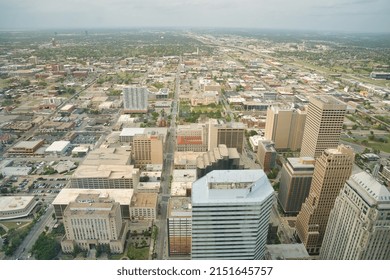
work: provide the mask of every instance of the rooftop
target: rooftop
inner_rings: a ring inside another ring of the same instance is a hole
[[[59,152],[64,150],[70,143],[70,141],[55,141],[44,151],[49,152]]]
[[[44,140],[37,140],[33,141],[21,141],[17,143],[14,147],[14,149],[33,149],[43,141]]]
[[[192,186],[192,205],[197,204],[199,205],[212,203],[214,204],[237,203],[258,203],[264,200],[273,194],[273,189],[266,175],[263,170],[259,169],[260,170],[215,170],[194,182]]]
[[[131,207],[156,207],[157,205],[158,194],[156,193],[135,193],[131,200]]]
[[[369,174],[365,172],[361,172],[351,176],[349,180],[347,181],[350,186],[358,192],[361,197],[369,204],[371,205],[384,204],[382,206],[390,210],[390,193],[388,189],[383,185],[376,181],[374,177]]]
[[[191,197],[173,197],[169,199],[168,204],[168,218],[178,218],[182,217],[184,218],[193,216],[192,215]]]
[[[100,165],[81,165],[73,174],[72,178],[97,178],[118,179],[122,178],[129,179],[133,178],[133,172],[139,171],[132,165],[110,165],[102,164]]]
[[[303,244],[299,243],[301,244],[278,244],[266,245],[266,250],[268,254],[267,254],[269,259],[274,260],[284,260],[305,259],[310,259],[310,257],[305,248]]]
[[[312,157],[302,157],[298,158],[287,158],[287,160],[293,168],[294,169],[304,169],[311,168],[314,170],[315,159]]]
[[[100,148],[89,152],[89,153],[82,163],[82,165],[97,166],[102,164],[111,165],[125,165],[129,163],[131,155],[129,150],[124,148]]]
[[[79,189],[63,188],[54,200],[52,204],[54,205],[58,204],[63,205],[68,205],[71,201],[75,201],[78,196],[82,195],[92,195],[107,196],[118,202],[122,205],[130,205],[131,199],[133,195],[134,189]]]
[[[31,201],[35,199],[34,196],[1,196],[0,199],[0,212],[2,211],[21,210],[25,208]]]

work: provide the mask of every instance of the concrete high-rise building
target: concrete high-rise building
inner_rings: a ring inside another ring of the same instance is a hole
[[[83,250],[88,250],[93,248],[98,245],[108,244],[112,253],[122,253],[124,249],[124,245],[127,232],[127,223],[122,220],[120,204],[108,197],[97,194],[80,194],[74,202],[70,202],[63,214],[63,219],[65,231],[65,236],[61,243],[63,252],[70,253],[74,251],[75,246],[79,247]]]
[[[309,254],[318,254],[320,250],[328,220],[330,212],[333,207],[336,197],[348,178],[350,177],[354,160],[354,154],[353,149],[347,146],[341,145],[334,149],[326,149],[316,161],[311,185],[309,194],[297,217],[296,226],[296,232],[299,238],[305,246]]]
[[[127,113],[147,113],[148,105],[148,95],[149,93],[146,87],[127,87],[123,89],[123,98],[124,112]]]
[[[346,183],[336,199],[335,204],[330,214],[329,219],[320,253],[320,258],[326,260],[390,260],[390,193],[388,189],[376,181],[372,176],[365,172],[361,172],[352,176]]]
[[[140,166],[144,166],[148,164],[163,164],[163,137],[158,134],[152,135],[154,134],[143,134],[141,135],[134,135],[132,143],[132,155],[135,162],[135,166],[139,167]]]
[[[265,139],[275,142],[275,149],[279,150],[279,149],[283,150],[288,149],[295,151],[301,148],[303,133],[305,125],[307,111],[305,110],[289,108],[282,108],[275,106],[270,106],[267,110],[267,115],[265,129]]]
[[[170,256],[185,255],[190,255],[191,251],[191,237],[192,219],[192,215],[191,198],[187,197],[171,197],[169,200],[167,209],[168,209],[167,221],[168,241],[168,252]]]
[[[192,249],[191,253],[192,259],[243,259],[247,260],[260,259],[264,258],[268,227],[273,200],[273,190],[263,170],[214,170],[193,183],[192,190]]]
[[[274,168],[276,165],[277,153],[275,149],[274,144],[272,141],[259,141],[258,145],[257,158],[259,163],[263,169],[267,172]]]
[[[325,95],[321,95],[317,96],[312,96],[309,103],[306,121],[303,136],[300,157],[319,157],[325,149],[332,148],[337,148],[339,143],[345,114],[346,112],[346,105],[334,97]]]
[[[280,185],[278,195],[278,200],[280,205],[285,213],[293,214],[297,214],[301,209],[301,207],[307,197],[309,193],[313,175],[315,159],[310,157],[306,157],[304,158],[288,158],[286,163],[283,166],[281,172]]]
[[[245,132],[246,126],[242,123],[236,122],[226,123],[220,120],[210,119],[208,125],[208,149],[210,150],[216,148],[219,144],[223,144],[230,148],[236,148],[239,153],[243,152],[245,141]]]

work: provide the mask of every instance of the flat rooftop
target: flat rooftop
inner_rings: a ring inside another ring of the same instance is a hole
[[[314,169],[315,159],[312,157],[302,157],[300,158],[287,158],[287,160],[294,169],[308,169],[306,168]]]
[[[303,244],[299,243],[301,244],[274,244],[266,245],[266,251],[269,259],[274,260],[284,260],[305,259],[310,259],[310,257],[306,250],[306,249]]]
[[[157,193],[137,193],[135,194],[134,194],[132,199],[131,202],[130,207],[156,207],[157,203],[158,195]]]
[[[129,164],[131,156],[130,150],[125,148],[101,148],[94,150],[89,152],[89,153],[86,157],[82,163],[82,165],[97,166],[102,164],[111,165],[124,165]]]
[[[66,205],[75,200],[80,195],[97,195],[111,198],[122,205],[130,205],[130,204],[134,191],[133,189],[79,189],[63,188],[51,204],[55,205]]]
[[[197,178],[197,174],[196,169],[185,169],[183,170],[173,170],[172,177],[173,175],[173,182],[194,182]]]
[[[44,140],[37,140],[35,141],[21,141],[16,144],[13,148],[16,149],[32,149],[34,148],[42,142]]]
[[[97,166],[83,165],[79,166],[72,176],[72,178],[97,178],[118,179],[123,178],[130,179],[133,177],[133,173],[139,171],[131,165],[108,165],[102,164]]]
[[[31,201],[35,199],[35,197],[33,196],[0,196],[0,212],[6,211],[19,210],[23,210]]]
[[[178,218],[182,217],[184,218],[193,216],[192,215],[191,197],[174,197],[169,199],[167,208],[168,210],[168,218]]]
[[[70,143],[70,141],[55,141],[44,151],[47,152],[60,152],[64,150]]]
[[[266,175],[262,169],[256,170],[215,170],[207,174],[193,183],[192,188],[192,204],[195,205],[211,204],[242,203],[259,203],[273,195],[274,191]]]

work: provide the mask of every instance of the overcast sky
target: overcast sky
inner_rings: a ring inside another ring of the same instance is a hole
[[[60,0],[0,0],[0,29],[96,28],[103,28],[162,27],[241,27],[327,31],[378,32],[390,32],[390,0]]]

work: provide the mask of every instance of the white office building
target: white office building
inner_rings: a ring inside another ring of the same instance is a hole
[[[148,103],[148,95],[149,93],[146,87],[127,87],[123,89],[123,99],[124,109],[125,113],[147,113]]]
[[[320,258],[327,260],[390,260],[390,193],[388,189],[376,181],[372,176],[365,172],[361,172],[350,177],[341,191],[331,212],[326,230],[322,247],[320,253]]]
[[[215,170],[194,182],[192,189],[192,242],[191,255],[192,259],[242,259],[246,260],[263,259],[265,252],[265,248],[271,209],[273,201],[273,190],[263,170]]]

